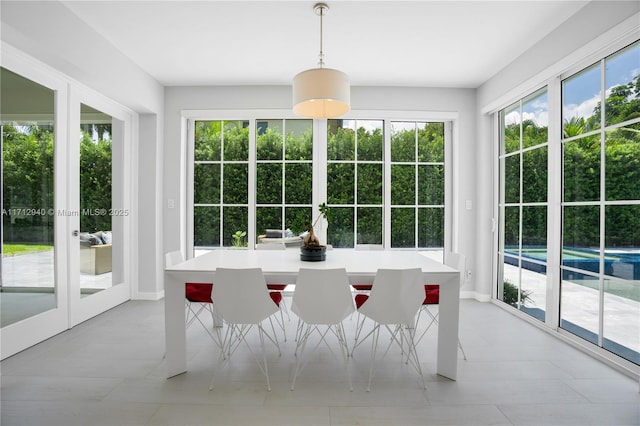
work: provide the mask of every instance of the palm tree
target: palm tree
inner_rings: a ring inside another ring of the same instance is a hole
[[[564,138],[568,138],[582,134],[585,132],[585,121],[583,117],[578,117],[574,116],[567,120],[565,118],[563,129],[563,134]]]

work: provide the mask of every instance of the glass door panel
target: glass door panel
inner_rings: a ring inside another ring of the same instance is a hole
[[[54,203],[54,91],[3,68],[0,77],[2,100],[2,113],[0,117],[2,148],[2,247],[0,293],[0,326],[4,327],[57,307],[55,271],[54,222],[55,218]]]
[[[640,180],[640,98],[634,89],[640,82],[640,42],[635,42],[592,66],[562,81],[563,109],[563,203],[561,315],[560,327],[635,364],[640,364],[640,266],[640,190],[638,184]]]
[[[65,209],[65,168],[60,166],[58,159],[65,156],[65,116],[67,95],[65,83],[38,70],[10,54],[3,54],[0,70],[0,129],[2,185],[0,198],[2,206],[0,274],[0,359],[4,359],[67,329],[69,324],[67,282],[65,263],[66,237],[66,222],[59,211]]]
[[[80,236],[80,288],[81,298],[109,288],[114,285],[113,274],[113,223],[114,211],[112,199],[112,117],[82,103],[81,107],[80,138]]]
[[[500,112],[500,128],[501,132],[500,147],[500,224],[499,239],[500,278],[498,284],[498,299],[542,321],[546,321],[547,271],[548,167],[548,100],[546,87],[524,98]]]
[[[131,252],[129,243],[131,239],[130,206],[130,159],[128,155],[130,116],[96,94],[78,91],[72,93],[71,101],[69,173],[70,229],[75,231],[69,246],[70,294],[70,314],[72,327],[130,299],[131,289],[129,278]]]

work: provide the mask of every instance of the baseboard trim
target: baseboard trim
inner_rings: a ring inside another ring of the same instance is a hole
[[[157,292],[137,292],[132,298],[132,300],[144,300],[155,301],[160,300],[164,298],[164,290]]]
[[[463,299],[475,299],[476,301],[483,302],[490,302],[491,300],[491,296],[486,294],[479,293],[475,291],[461,291],[460,294],[460,298]]]

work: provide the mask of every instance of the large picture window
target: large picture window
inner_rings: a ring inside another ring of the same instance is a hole
[[[325,203],[332,209],[328,226],[319,225],[321,242],[337,248],[355,248],[426,249],[433,250],[435,258],[442,258],[445,244],[445,122],[415,121],[396,121],[380,119],[343,119],[326,121],[326,132],[311,119],[255,118],[224,120],[199,119],[191,122],[193,130],[189,152],[193,152],[192,171],[193,186],[190,223],[194,252],[233,246],[252,248],[266,238],[273,241],[273,236],[296,237],[307,231],[321,203]]]

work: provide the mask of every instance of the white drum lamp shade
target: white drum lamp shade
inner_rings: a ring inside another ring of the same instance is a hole
[[[311,118],[331,118],[340,116],[350,111],[350,85],[348,76],[344,73],[338,70],[327,68],[314,68],[302,72],[296,75],[293,80],[293,109],[296,114]]]

